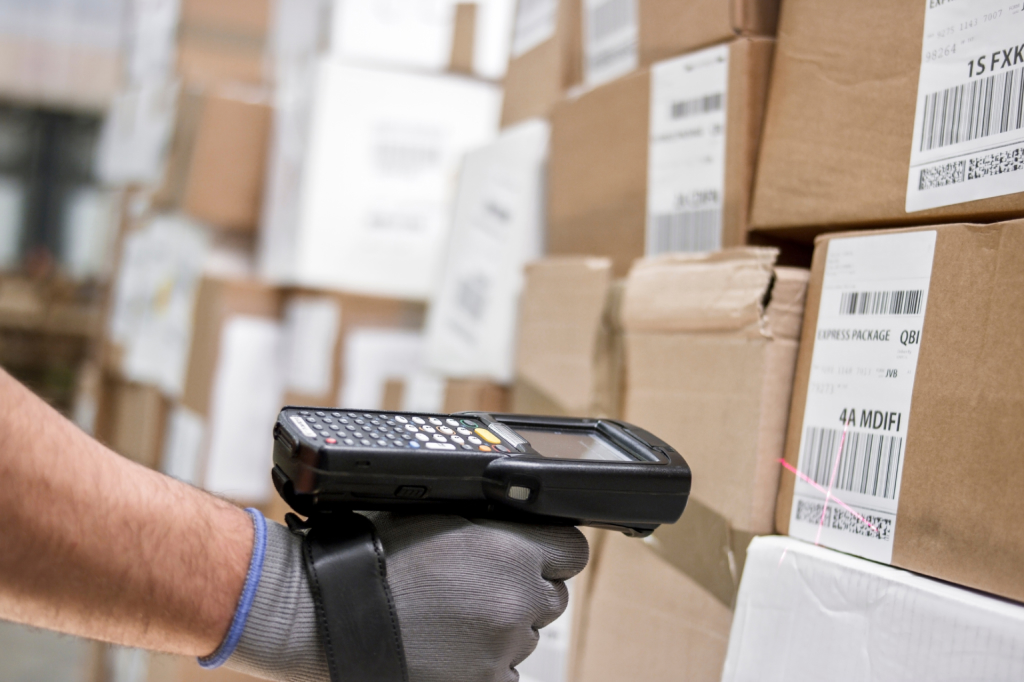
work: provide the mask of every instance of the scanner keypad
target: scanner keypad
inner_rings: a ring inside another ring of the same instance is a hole
[[[298,410],[292,413],[308,425],[309,433],[302,431],[308,440],[336,447],[371,447],[375,448],[453,450],[508,453],[513,452],[502,439],[477,420],[427,415],[404,415],[383,413],[364,413],[318,410]]]

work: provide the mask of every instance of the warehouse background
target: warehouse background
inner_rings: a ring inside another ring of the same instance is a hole
[[[1024,532],[1024,171],[1024,67],[1012,60],[1024,18],[1019,4],[777,0],[0,0],[0,365],[118,453],[280,520],[287,509],[270,484],[270,426],[282,404],[447,412],[471,409],[621,418],[649,429],[682,451],[694,471],[694,487],[684,519],[643,541],[589,528],[591,566],[571,583],[571,610],[543,632],[536,652],[519,667],[524,682],[834,679],[1024,680]],[[192,660],[102,645],[0,623],[0,681],[168,682],[248,680],[229,671],[201,671]]]

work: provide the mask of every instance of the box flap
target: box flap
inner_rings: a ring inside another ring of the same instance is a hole
[[[693,331],[728,331],[748,329],[761,334],[764,301],[773,277],[773,266],[778,255],[778,249],[761,247],[745,247],[710,253],[674,254],[637,261],[627,279],[622,312],[623,325],[627,331],[659,331],[670,332]]]

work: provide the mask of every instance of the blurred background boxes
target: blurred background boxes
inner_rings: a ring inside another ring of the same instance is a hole
[[[697,250],[743,245],[746,239],[747,215],[773,43],[765,39],[740,39],[722,47],[695,54],[681,64],[682,73],[670,71],[664,79],[656,76],[675,65],[667,61],[562,102],[553,112],[548,213],[549,249],[552,254],[595,254],[613,257],[616,275],[624,275],[633,259],[645,254],[676,250]],[[687,71],[699,65],[710,72],[698,81],[687,80]]]
[[[1024,472],[1019,465],[1024,415],[1021,326],[1024,222],[1013,221],[991,225],[959,224],[891,231],[827,235],[818,239],[813,263],[786,446],[787,469],[801,472],[800,483],[788,472],[782,478],[775,523],[779,531],[958,584],[1019,600],[1024,598],[1019,568],[1024,552],[1024,540],[1018,530]],[[842,293],[851,294],[851,280],[836,278],[859,267],[868,286],[881,286],[886,276],[922,292],[913,311],[900,310],[892,298],[880,316],[839,315]],[[834,380],[826,377],[837,351],[853,366],[868,364],[909,375],[903,392],[886,385],[886,377],[854,384],[830,403]],[[832,331],[864,327],[890,331],[887,342],[862,340]],[[830,429],[845,442],[819,446],[821,429]],[[856,348],[865,343],[888,350],[870,356]],[[824,491],[830,489],[841,503],[823,507]],[[901,360],[920,348],[916,362]],[[861,243],[861,262],[856,261],[855,242]],[[839,404],[857,414],[843,417]],[[811,478],[821,490],[802,482]]]
[[[301,173],[301,188],[292,198],[298,202],[297,225],[283,221],[272,228],[290,231],[290,240],[264,235],[263,267],[265,274],[282,283],[343,289],[362,294],[417,299],[427,299],[438,278],[460,159],[467,150],[492,140],[497,130],[501,93],[491,85],[459,77],[384,71],[324,60],[318,65],[315,102],[310,121],[308,151]],[[278,247],[283,240],[291,243],[290,249]]]

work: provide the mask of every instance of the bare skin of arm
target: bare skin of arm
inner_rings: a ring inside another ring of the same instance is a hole
[[[202,657],[214,651],[226,634],[243,587],[253,546],[252,520],[240,508],[123,458],[92,439],[0,369],[0,618],[53,630],[129,646]]]

